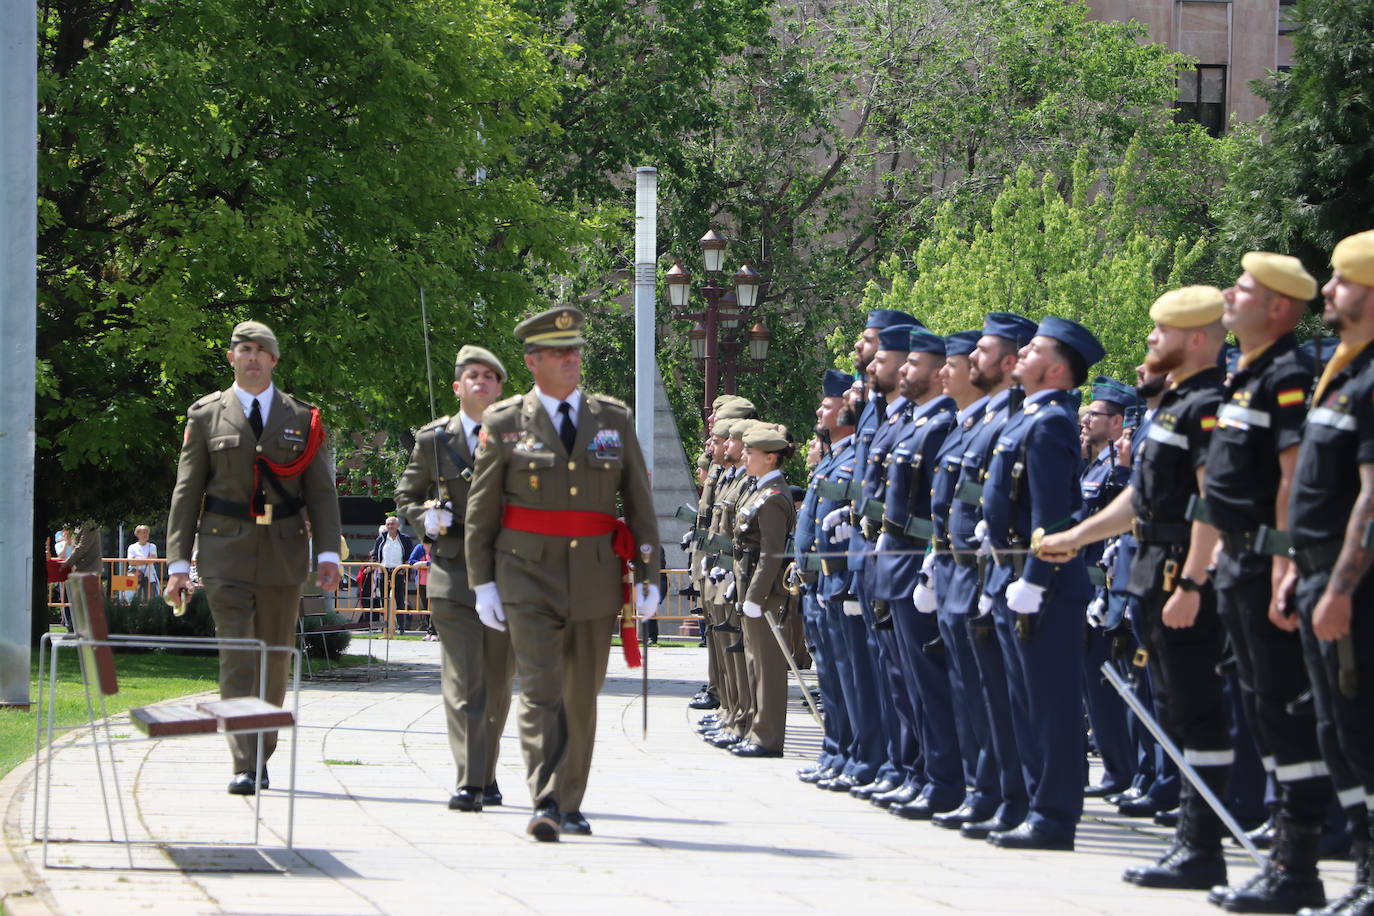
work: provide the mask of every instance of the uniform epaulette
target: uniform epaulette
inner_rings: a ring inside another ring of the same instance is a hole
[[[524,396],[517,394],[498,401],[491,405],[486,409],[488,413],[493,413],[510,409],[517,409],[522,402]]]
[[[619,399],[606,395],[594,394],[590,396],[595,398],[600,402],[619,408],[628,412],[631,409],[627,403]]]
[[[219,400],[221,392],[213,392],[203,396],[192,403],[189,409],[197,409],[209,406]]]
[[[303,400],[296,396],[279,390],[279,393],[287,400],[306,411],[318,409],[316,405],[310,403]]]
[[[445,415],[433,420],[421,427],[420,431],[431,430],[441,428],[447,425],[451,419],[451,416]]]

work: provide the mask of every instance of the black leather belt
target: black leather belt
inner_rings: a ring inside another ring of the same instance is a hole
[[[249,504],[220,499],[212,496],[204,496],[203,511],[252,522],[255,518],[251,513],[251,509]],[[293,517],[299,513],[301,505],[293,503],[272,504],[273,520]]]
[[[1293,558],[1300,572],[1305,575],[1330,570],[1339,556],[1344,544],[1343,538],[1301,547],[1295,547],[1293,551]]]
[[[1132,521],[1132,533],[1139,542],[1146,543],[1181,544],[1187,542],[1191,535],[1191,526],[1186,523],[1171,523],[1147,521],[1138,518]]]

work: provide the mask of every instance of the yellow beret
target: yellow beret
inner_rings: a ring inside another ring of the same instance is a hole
[[[717,419],[734,419],[757,418],[757,412],[753,403],[741,397],[735,397],[720,406],[714,411]]]
[[[455,372],[460,373],[465,365],[475,362],[487,366],[496,374],[500,382],[504,384],[508,378],[508,374],[499,359],[490,351],[482,347],[474,345],[464,345],[458,352],[455,362]]]
[[[560,347],[584,346],[586,342],[581,333],[585,320],[584,314],[577,308],[570,306],[562,306],[537,314],[517,324],[514,335],[525,344],[551,348]]]
[[[1374,230],[1369,230],[1346,237],[1337,244],[1331,256],[1331,264],[1345,278],[1366,286],[1374,286]]]
[[[230,348],[242,342],[251,342],[255,343],[278,359],[280,358],[278,343],[273,331],[265,324],[250,320],[241,322],[235,326],[231,335]]]
[[[1184,328],[1199,328],[1219,321],[1224,311],[1225,304],[1221,291],[1212,286],[1198,285],[1170,290],[1159,297],[1150,308],[1149,317],[1158,324]]]
[[[789,444],[785,429],[777,424],[755,421],[744,430],[743,443],[750,448],[771,452],[785,450]]]
[[[1251,251],[1242,257],[1242,268],[1266,287],[1282,295],[1304,302],[1312,299],[1317,294],[1317,283],[1296,257],[1266,252]]]

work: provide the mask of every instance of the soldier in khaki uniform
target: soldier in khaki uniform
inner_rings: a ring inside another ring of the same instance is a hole
[[[177,604],[188,589],[192,547],[199,536],[198,566],[220,638],[258,638],[273,646],[291,646],[297,621],[303,574],[310,562],[305,513],[313,526],[315,545],[338,545],[341,535],[332,453],[326,448],[318,410],[275,388],[271,378],[279,357],[278,341],[266,325],[248,320],[235,327],[226,357],[236,379],[230,388],[202,397],[190,406],[167,525],[168,600]],[[265,765],[276,747],[276,732],[263,735],[264,758],[259,762],[255,734],[229,737],[235,775],[228,788],[231,794],[254,794],[256,766],[262,764],[261,788],[269,788]],[[220,692],[223,699],[257,694],[257,652],[240,650],[220,652]],[[279,704],[284,700],[289,654],[270,653],[266,701]],[[339,581],[339,554],[334,551],[318,551],[316,584],[325,592],[335,591]]]
[[[610,630],[626,596],[623,590],[627,564],[633,565],[633,600],[640,617],[653,618],[659,604],[659,537],[646,471],[629,408],[621,402],[579,390],[584,316],[575,308],[561,306],[520,322],[514,333],[525,345],[525,361],[536,383],[530,392],[498,402],[486,411],[465,522],[468,575],[476,594],[476,611],[486,626],[509,630],[520,680],[519,724],[534,812],[527,831],[538,841],[557,841],[563,831],[589,835],[592,829],[580,812],[592,756],[597,697],[607,669]],[[617,499],[625,520],[617,519]]]
[[[752,419],[728,417],[717,421],[712,433],[723,441],[723,460],[726,470],[717,489],[712,511],[708,542],[711,546],[704,564],[707,570],[707,598],[713,625],[712,651],[719,652],[722,677],[722,714],[713,726],[701,732],[705,742],[725,749],[745,739],[751,727],[754,710],[754,697],[749,685],[748,671],[738,614],[739,588],[733,568],[735,511],[740,498],[752,484],[742,462],[744,428],[757,421]],[[722,408],[722,412],[733,412],[731,408],[745,409],[732,402]],[[752,405],[743,402],[752,414]]]
[[[788,667],[780,646],[763,614],[768,613],[776,621],[788,600],[784,572],[787,542],[795,526],[796,514],[791,492],[780,468],[794,448],[782,426],[756,421],[743,430],[744,464],[750,483],[740,497],[735,515],[735,571],[740,595],[744,646],[753,713],[746,739],[729,747],[732,754],[742,757],[782,757],[786,712]]]
[[[428,590],[431,618],[440,638],[442,658],[442,686],[450,745],[457,770],[456,791],[449,801],[450,810],[474,811],[503,802],[494,774],[500,743],[510,704],[513,669],[513,657],[508,633],[483,626],[475,610],[475,596],[470,587],[464,557],[464,517],[484,410],[500,398],[507,373],[499,359],[485,348],[467,344],[457,352],[453,389],[460,401],[460,411],[427,424],[418,433],[410,462],[396,488],[397,510],[433,541]]]

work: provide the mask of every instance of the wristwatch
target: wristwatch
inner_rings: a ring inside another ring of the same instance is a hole
[[[1193,592],[1199,592],[1206,583],[1199,583],[1187,576],[1181,576],[1175,579],[1176,589]]]

